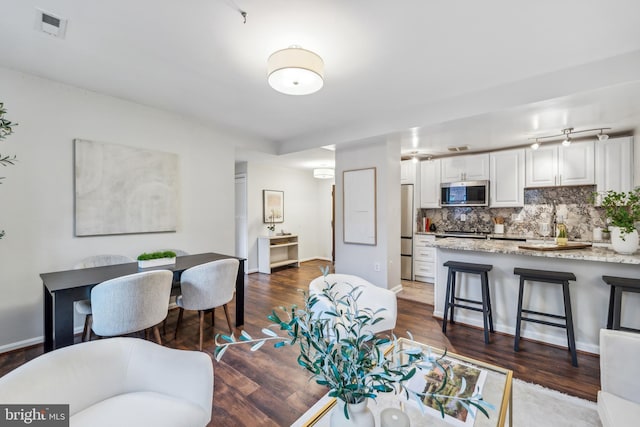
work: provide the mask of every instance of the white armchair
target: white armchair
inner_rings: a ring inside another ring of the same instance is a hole
[[[213,390],[213,370],[211,357],[201,352],[171,349],[148,341],[134,338],[111,338],[73,345],[47,353],[21,366],[0,379],[0,401],[4,404],[70,404],[70,425],[77,427],[148,426],[161,427],[202,427],[207,425],[211,418]]]
[[[598,393],[598,411],[603,427],[616,427],[637,426],[640,419],[640,366],[637,361],[640,353],[640,334],[616,330],[600,329],[600,355],[601,389]]]
[[[385,309],[378,314],[384,319],[371,327],[371,333],[377,333],[383,331],[392,330],[395,328],[397,317],[397,298],[395,292],[377,286],[360,277],[346,274],[329,274],[325,277],[321,276],[311,281],[309,288],[309,295],[319,295],[319,301],[313,306],[312,310],[320,316],[329,309],[328,302],[321,295],[324,288],[335,283],[338,284],[333,288],[340,295],[348,292],[354,287],[360,287],[362,291],[357,303],[360,308],[369,308],[375,311],[382,308]]]

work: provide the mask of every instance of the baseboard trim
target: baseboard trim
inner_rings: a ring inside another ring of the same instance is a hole
[[[403,290],[402,284],[400,284],[390,289],[392,291],[397,294]]]
[[[523,330],[521,334],[521,339],[524,339],[542,344],[566,349],[568,344],[566,338],[563,334],[555,335],[546,334],[533,331],[529,331]],[[599,355],[600,351],[599,346],[594,345],[576,340],[576,350],[580,353],[595,355]],[[461,313],[455,315],[455,322],[466,326],[482,330],[483,326],[476,320]],[[515,328],[512,326],[495,323],[494,327],[497,332],[510,336],[515,337]],[[433,317],[437,319],[442,320],[444,312],[434,310]]]
[[[4,353],[25,348],[28,347],[40,344],[44,342],[44,336],[39,336],[25,340],[11,343],[0,346],[0,353]]]
[[[329,261],[329,262],[333,261],[330,259],[332,258],[320,257],[315,256],[317,257],[312,257],[301,259],[299,259],[299,262],[306,262],[316,260]]]

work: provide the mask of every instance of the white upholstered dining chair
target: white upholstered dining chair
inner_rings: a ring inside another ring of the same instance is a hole
[[[172,285],[173,273],[168,270],[154,270],[152,271],[141,272],[108,280],[97,285],[91,290],[91,300],[93,315],[92,330],[97,336],[108,337],[123,335],[152,328],[157,342],[161,345],[161,339],[158,325],[167,317],[169,300]]]
[[[122,255],[102,254],[104,255],[96,255],[85,258],[74,265],[73,268],[78,269],[98,267],[134,262],[134,260],[126,256]],[[75,307],[77,313],[85,316],[84,326],[83,330],[82,341],[90,340],[92,316],[92,309],[90,300],[82,300],[76,302]]]
[[[202,352],[203,342],[204,318],[205,312],[212,310],[212,328],[214,324],[215,307],[223,306],[230,332],[233,332],[227,305],[234,297],[236,280],[239,264],[238,259],[223,259],[199,265],[188,269],[183,272],[180,279],[181,295],[177,297],[176,302],[180,309],[176,326],[175,337],[177,338],[178,329],[182,319],[184,310],[197,310],[199,314],[199,348]]]
[[[397,317],[397,298],[395,292],[377,286],[358,276],[345,274],[330,274],[318,277],[310,282],[309,287],[309,296],[318,296],[318,302],[310,309],[318,317],[332,318],[323,314],[331,308],[328,300],[322,295],[325,288],[331,285],[335,284],[333,291],[337,292],[338,296],[344,295],[357,286],[360,294],[357,303],[359,309],[368,308],[374,311],[382,309],[376,316],[383,319],[376,324],[370,326],[369,331],[372,333],[378,333],[384,331],[389,331],[395,328]]]

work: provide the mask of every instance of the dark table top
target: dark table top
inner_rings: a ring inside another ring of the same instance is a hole
[[[62,290],[85,286],[95,285],[104,281],[119,277],[144,271],[159,270],[169,270],[175,272],[181,272],[189,268],[202,264],[220,259],[235,258],[242,262],[245,259],[227,255],[214,253],[204,253],[184,256],[177,256],[175,264],[155,267],[143,269],[139,269],[137,262],[98,267],[87,268],[45,273],[40,274],[43,283],[50,292],[54,292]]]

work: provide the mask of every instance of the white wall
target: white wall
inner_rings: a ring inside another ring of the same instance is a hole
[[[258,265],[257,240],[259,236],[264,236],[268,234],[267,225],[263,221],[262,211],[263,207],[262,196],[262,190],[271,190],[284,191],[284,223],[276,223],[276,233],[282,229],[286,232],[299,235],[299,259],[304,260],[314,258],[331,258],[331,181],[314,179],[311,171],[287,168],[249,162],[247,166],[247,192],[248,243],[249,247],[247,272],[257,271]]]
[[[386,141],[336,149],[336,256],[335,271],[339,273],[352,274],[362,277],[379,286],[391,289],[400,285],[400,170],[400,141]],[[343,243],[343,202],[342,171],[376,167],[377,244],[373,246],[369,245],[347,244]],[[374,264],[380,264],[380,271],[375,271]]]
[[[250,139],[209,128],[177,115],[32,76],[0,68],[0,99],[8,110],[7,118],[19,123],[13,134],[0,144],[0,154],[16,154],[19,160],[16,166],[2,168],[1,175],[7,177],[0,187],[0,228],[7,232],[0,244],[0,351],[41,340],[43,334],[41,273],[67,269],[83,257],[95,254],[110,253],[135,257],[141,252],[161,248],[180,248],[192,253],[209,251],[234,254],[234,146],[253,143]],[[178,232],[168,233],[74,238],[74,195],[73,138],[79,138],[170,152],[179,154],[180,183]]]

